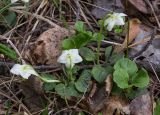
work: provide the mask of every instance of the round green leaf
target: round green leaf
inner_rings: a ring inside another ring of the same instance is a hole
[[[146,87],[149,83],[149,78],[148,74],[146,70],[142,68],[142,69],[137,72],[139,73],[137,73],[132,81],[132,85],[133,85],[140,88]]]
[[[44,82],[42,87],[44,87],[42,88],[46,91],[50,91],[54,89],[56,85],[56,83],[48,83]]]
[[[108,75],[112,72],[112,68],[108,67],[109,68],[104,68],[100,66],[94,66],[91,72],[95,80],[99,83],[103,83]]]
[[[138,70],[137,66],[135,62],[130,60],[127,58],[123,58],[119,60],[118,60],[114,66],[114,69],[117,70],[121,68],[122,69],[126,70],[129,76],[133,76]]]
[[[116,69],[113,74],[113,80],[117,85],[119,87],[123,89],[130,87],[129,86],[128,82],[129,80],[129,76],[126,70],[119,68],[120,69]]]
[[[90,49],[86,47],[83,47],[79,49],[80,53],[81,56],[84,57],[85,60],[90,61],[94,61],[96,57],[93,51]]]
[[[112,46],[110,46],[106,48],[105,51],[105,58],[107,62],[108,60],[112,50]]]
[[[85,92],[87,90],[89,83],[90,79],[91,81],[91,76],[90,71],[86,70],[83,71],[83,72],[77,81],[78,82],[75,82],[76,89],[80,92]]]
[[[75,25],[75,29],[80,32],[83,32],[84,30],[84,22],[80,21],[77,21]]]
[[[67,86],[61,83],[57,85],[56,84],[55,90],[57,93],[58,94],[63,98],[68,98],[72,96],[78,97],[79,95],[79,94],[75,88],[74,84],[72,83],[71,83],[68,85]]]

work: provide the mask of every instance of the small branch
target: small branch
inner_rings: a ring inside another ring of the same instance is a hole
[[[158,27],[159,29],[160,27],[160,23],[158,18],[156,14],[152,5],[149,0],[145,0],[145,2],[149,5],[154,16],[156,20]]]
[[[50,20],[42,16],[37,14],[24,11],[15,9],[16,8],[12,7],[8,9],[10,10],[21,14],[25,14],[30,15],[36,18],[46,22],[52,26],[56,28],[60,28],[60,26],[54,23]]]

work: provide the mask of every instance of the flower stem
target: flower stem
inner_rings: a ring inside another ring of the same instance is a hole
[[[97,51],[97,65],[101,64],[99,62],[100,58],[99,60],[100,55],[100,51],[101,41],[102,37],[101,39],[103,30],[104,21],[103,19],[102,24],[100,27],[100,30],[98,34],[98,39],[97,46],[98,44]]]
[[[73,81],[73,77],[72,68],[68,68],[67,72],[69,80],[69,81]]]
[[[128,59],[128,54],[129,56],[128,51],[129,47],[128,49],[129,43],[129,36],[130,38],[129,34],[130,28],[130,23],[128,18],[128,25],[127,30],[128,28],[127,35],[127,45],[126,56]]]

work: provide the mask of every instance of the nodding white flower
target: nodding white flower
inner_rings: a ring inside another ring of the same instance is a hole
[[[62,53],[60,57],[59,57],[57,61],[60,63],[61,63],[65,64],[67,68],[71,68],[77,63],[81,62],[82,61],[82,57],[79,55],[78,50],[79,49],[69,49],[71,50],[66,50],[62,51]]]
[[[124,25],[125,23],[123,17],[128,15],[124,14],[125,13],[112,13],[114,14],[109,14],[109,16],[104,22],[104,26],[107,26],[107,30],[110,31],[112,30],[115,25]]]
[[[34,70],[32,66],[25,64],[21,65],[19,64],[15,64],[10,71],[12,73],[16,75],[21,75],[24,79],[28,79],[28,78],[31,74],[37,76],[39,76],[37,72]]]
[[[15,3],[16,2],[20,0],[11,0],[11,3]],[[21,0],[26,3],[30,1],[28,0]]]

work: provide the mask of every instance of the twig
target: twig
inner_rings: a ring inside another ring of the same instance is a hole
[[[77,3],[77,4],[79,7],[80,12],[82,16],[92,31],[94,31],[94,30],[90,23],[85,15],[85,14],[82,9],[80,4],[78,0]]]
[[[27,111],[29,115],[31,115],[30,111],[28,109],[16,96],[4,82],[4,85],[13,96],[19,104],[21,104],[23,108]],[[0,79],[0,80],[2,83],[3,81]]]
[[[99,6],[97,6],[93,4],[83,1],[79,1],[81,2],[88,5],[101,9],[105,11],[108,11],[112,13],[114,11],[104,8],[103,8]]]
[[[158,19],[153,7],[149,0],[145,0],[145,2],[149,5],[154,16],[158,25],[158,28],[160,28],[160,24],[159,19]]]
[[[122,46],[122,44],[114,42],[103,40],[101,40],[102,42],[114,45]]]
[[[52,26],[56,28],[60,28],[60,26],[54,23],[50,20],[42,16],[37,14],[24,11],[15,9],[16,8],[12,7],[8,9],[10,10],[18,13],[30,15],[38,19],[42,20],[46,22]]]
[[[65,108],[60,110],[61,110],[56,112],[56,113],[53,114],[56,115],[64,111],[68,110],[68,109],[75,109],[74,106],[70,106],[69,108]],[[85,110],[82,110],[80,109],[81,111],[86,112],[87,114],[89,114],[89,115],[93,115],[93,114]],[[78,109],[79,109],[79,108]]]
[[[5,39],[8,43],[9,41],[9,43],[15,51],[20,58],[22,62],[22,63],[26,63],[25,62],[22,57],[20,53],[16,47],[9,38],[7,38],[4,36],[0,35],[0,38],[3,39]]]
[[[76,4],[77,8],[76,19],[77,22],[80,18],[80,7],[79,0],[74,0]]]
[[[160,84],[160,80],[153,66],[149,60],[147,56],[146,58],[150,65],[156,77]]]
[[[22,26],[28,22],[28,21],[25,22],[20,24],[13,28],[8,32],[3,35],[6,37],[8,37],[9,34],[16,29]]]
[[[24,47],[21,52],[22,55],[24,51],[26,47],[26,46],[29,42],[31,38],[31,35],[29,35],[24,45]],[[38,14],[39,10],[43,8],[44,4],[43,6],[44,2],[44,0],[43,0],[37,10],[35,14]],[[34,31],[36,28],[39,22],[39,20],[37,20],[34,25],[31,31]],[[40,15],[42,16],[46,10],[47,7],[45,7]]]

